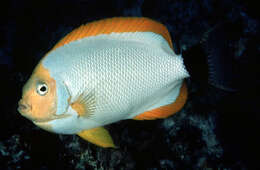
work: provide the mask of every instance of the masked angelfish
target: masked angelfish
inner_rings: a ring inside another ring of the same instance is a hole
[[[146,120],[150,120],[160,118],[165,118],[179,111],[185,103],[187,98],[187,90],[183,79],[189,76],[186,70],[181,56],[174,53],[170,35],[166,27],[155,21],[145,18],[113,18],[94,22],[81,26],[70,33],[57,43],[42,59],[36,67],[23,89],[22,98],[19,102],[19,112],[24,116],[31,120],[34,124],[46,130],[57,133],[64,134],[77,134],[84,139],[97,145],[104,147],[114,147],[114,143],[108,131],[102,126],[125,119]]]

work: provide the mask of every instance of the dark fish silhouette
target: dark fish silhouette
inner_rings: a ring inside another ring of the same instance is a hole
[[[206,32],[199,43],[186,50],[182,51],[182,55],[184,59],[184,63],[192,79],[197,80],[201,82],[206,82],[211,85],[217,88],[227,91],[235,91],[239,89],[239,72],[235,58],[235,53],[236,47],[231,45],[238,39],[241,32],[241,26],[239,23],[235,24],[228,22],[225,22],[218,24],[207,32]]]

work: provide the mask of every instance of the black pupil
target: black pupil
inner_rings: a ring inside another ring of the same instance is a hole
[[[46,91],[46,87],[44,86],[43,85],[40,89],[40,91],[45,92]]]

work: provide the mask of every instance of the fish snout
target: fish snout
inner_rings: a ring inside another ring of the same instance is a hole
[[[23,100],[20,100],[18,104],[18,111],[23,115],[27,113],[31,110],[31,105],[30,105]]]

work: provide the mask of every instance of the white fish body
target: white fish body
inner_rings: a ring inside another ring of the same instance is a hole
[[[94,110],[88,118],[83,117],[79,119],[76,112],[70,107],[67,114],[73,115],[65,120],[53,120],[52,125],[53,129],[58,133],[75,133],[84,129],[88,129],[109,124],[124,119],[132,118],[139,114],[152,109],[169,104],[177,98],[183,80],[188,74],[183,64],[181,56],[175,54],[166,41],[161,35],[150,32],[144,32],[140,33],[114,33],[107,35],[101,35],[90,37],[75,41],[58,48],[47,55],[43,61],[43,66],[49,70],[52,77],[57,81],[61,81],[57,84],[64,87],[58,87],[58,110],[57,114],[63,114],[69,103],[63,103],[71,96],[71,102],[75,101],[83,93],[88,93],[90,99],[92,99]]]

